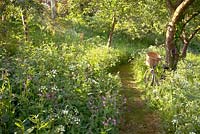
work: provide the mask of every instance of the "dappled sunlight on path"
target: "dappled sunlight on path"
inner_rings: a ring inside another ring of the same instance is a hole
[[[126,106],[125,110],[121,117],[119,126],[120,134],[163,134],[160,123],[160,119],[158,115],[155,111],[150,110],[150,108],[146,105],[144,100],[141,97],[143,92],[136,88],[135,82],[133,77],[131,69],[131,65],[122,65],[116,70],[120,72],[119,73],[123,87],[122,88],[121,94],[127,99]]]

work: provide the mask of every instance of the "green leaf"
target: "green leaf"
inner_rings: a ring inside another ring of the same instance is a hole
[[[24,128],[23,124],[19,123],[20,122],[15,122],[15,125],[21,129],[25,129]]]
[[[29,117],[29,120],[35,124],[37,124],[39,120],[39,118],[38,120],[36,115],[32,115],[32,117]]]
[[[44,123],[46,122],[42,123],[40,127],[39,126],[39,130],[43,128],[47,128],[49,124],[49,122]]]
[[[25,131],[25,134],[29,134],[32,133],[35,128],[34,126],[30,128]]]

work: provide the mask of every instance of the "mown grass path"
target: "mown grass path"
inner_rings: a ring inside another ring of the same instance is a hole
[[[161,127],[160,120],[159,116],[156,112],[152,110],[145,104],[145,100],[141,98],[143,94],[141,90],[137,89],[133,76],[131,69],[131,65],[127,64],[128,65],[123,65],[116,69],[119,73],[121,80],[123,88],[121,92],[122,95],[126,97],[127,101],[126,103],[126,107],[124,109],[123,115],[121,116],[119,128],[120,132],[120,134],[163,134]]]

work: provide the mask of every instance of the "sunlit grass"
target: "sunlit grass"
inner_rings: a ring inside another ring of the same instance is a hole
[[[160,113],[163,120],[165,131],[168,133],[194,133],[196,134],[200,132],[199,125],[200,122],[199,117],[199,97],[199,82],[200,76],[198,72],[200,63],[199,64],[200,58],[199,54],[188,53],[187,58],[183,61],[179,62],[177,70],[174,72],[168,72],[164,75],[166,76],[164,80],[160,80],[160,86],[145,86],[143,74],[147,68],[144,62],[145,58],[145,54],[148,50],[159,52],[162,56],[164,52],[163,50],[160,50],[160,48],[151,47],[140,52],[136,59],[133,63],[133,71],[138,81],[139,87],[146,92],[144,97],[148,100],[148,104],[153,108],[157,109]],[[160,72],[158,73],[163,73],[163,69],[159,68]]]

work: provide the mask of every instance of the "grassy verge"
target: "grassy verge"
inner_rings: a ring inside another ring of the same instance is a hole
[[[122,57],[124,57],[124,53],[112,48],[108,48],[104,46],[105,42],[101,36],[97,35],[89,36],[85,35],[84,39],[80,40],[80,31],[76,31],[73,27],[66,28],[62,27],[62,23],[58,22],[60,26],[43,30],[36,25],[30,25],[30,41],[24,45],[23,40],[24,39],[18,40],[16,35],[13,33],[11,40],[6,39],[1,41],[0,58],[1,62],[0,65],[1,73],[0,86],[0,133],[73,133],[118,133],[117,124],[119,123],[120,105],[121,105],[120,96],[118,93],[121,86],[119,76],[114,76],[108,73],[107,69],[112,67],[119,63]]]
[[[200,76],[198,72],[200,63],[199,61],[200,55],[196,54],[189,53],[186,60],[182,61],[179,63],[177,71],[173,72],[168,72],[166,75],[166,79],[160,82],[160,86],[145,86],[145,83],[143,81],[143,74],[147,68],[144,63],[145,59],[145,55],[146,51],[150,51],[151,50],[160,52],[162,56],[163,51],[161,49],[153,47],[148,50],[144,50],[140,52],[133,64],[133,71],[134,71],[139,84],[141,89],[145,90],[145,97],[148,98],[150,106],[157,109],[160,112],[166,132],[172,134],[176,133],[177,134],[181,133],[182,134],[196,134],[200,132],[199,126],[200,122],[199,113],[200,113],[199,90],[199,82]],[[162,72],[158,66],[158,71]]]
[[[10,58],[9,62],[5,60],[9,58],[6,56],[2,57],[2,62],[1,66],[2,74],[0,95],[1,99],[0,111],[1,123],[0,122],[1,133],[11,133],[16,132],[23,133],[27,132],[38,133],[88,133],[113,133],[117,131],[116,125],[117,125],[119,105],[117,102],[119,98],[118,93],[120,86],[120,81],[118,77],[109,74],[104,70],[107,68],[115,65],[118,61],[120,56],[119,52],[111,48],[90,46],[86,48],[82,45],[74,45],[62,44],[61,46],[57,46],[54,44],[44,44],[39,47],[37,47],[30,45],[20,47],[17,53]]]
[[[112,48],[105,47],[107,37],[105,33],[101,34],[101,28],[95,32],[92,28],[82,26],[73,22],[64,20],[56,20],[53,25],[47,24],[44,25],[31,22],[29,24],[29,40],[26,44],[24,42],[21,24],[16,22],[6,26],[8,30],[11,26],[15,32],[10,31],[1,41],[0,54],[1,61],[0,66],[1,72],[0,87],[0,133],[77,133],[118,133],[117,125],[119,122],[120,106],[122,102],[119,93],[121,84],[118,76],[114,76],[108,73],[109,69],[119,64],[126,63],[133,52],[136,53],[138,48],[143,48],[149,45],[147,42],[133,41],[120,35],[115,35]],[[83,39],[80,38],[81,33],[85,33]]]

